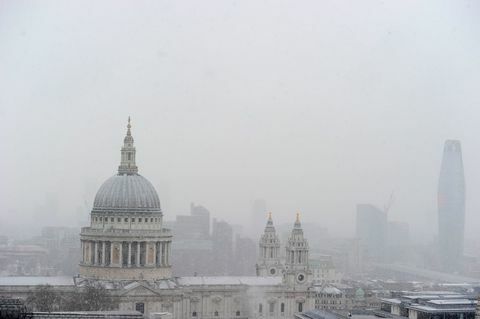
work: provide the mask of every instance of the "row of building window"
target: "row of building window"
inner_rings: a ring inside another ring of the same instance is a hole
[[[322,304],[337,304],[337,303],[336,300],[321,300],[321,305]],[[339,303],[338,304],[341,305],[342,304],[341,300],[337,302]],[[319,304],[320,302],[318,299],[316,302],[316,304]]]
[[[128,224],[129,220],[133,223],[135,223],[137,219],[139,224],[143,222],[148,223],[150,218],[150,222],[152,223],[156,223],[160,222],[160,218],[152,218],[154,217],[149,218],[147,217],[143,218],[139,217],[139,218],[135,218],[131,217],[133,218],[124,218],[124,222]],[[96,222],[107,222],[109,221],[109,217],[93,217],[93,220]],[[110,222],[115,222],[115,218],[114,217],[110,217]],[[117,222],[121,223],[122,218],[118,217],[117,218]]]
[[[197,312],[195,311],[192,312],[192,317],[197,317]],[[214,314],[215,317],[218,317],[219,316],[219,312],[217,311],[215,311]],[[236,311],[236,316],[240,316],[240,311]]]
[[[275,303],[269,303],[269,312],[272,313],[275,311]],[[297,303],[298,312],[302,312],[303,310],[303,303],[299,302],[300,303]],[[280,305],[280,312],[283,313],[285,312],[285,305],[286,304],[282,303]],[[263,312],[263,304],[260,303],[259,306],[258,311],[261,315]]]
[[[342,294],[326,294],[318,293],[320,294],[315,294],[315,297],[320,298],[342,298]]]

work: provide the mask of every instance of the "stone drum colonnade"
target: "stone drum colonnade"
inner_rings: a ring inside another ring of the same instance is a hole
[[[146,240],[122,241],[100,240],[81,240],[82,262],[83,266],[118,267],[126,268],[135,267],[170,267],[171,240]]]

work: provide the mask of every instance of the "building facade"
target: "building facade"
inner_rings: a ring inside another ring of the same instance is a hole
[[[438,203],[439,249],[441,265],[444,271],[451,272],[457,272],[461,270],[461,261],[463,257],[465,214],[465,185],[461,146],[460,141],[454,140],[447,140],[445,143],[439,178],[438,191]]]

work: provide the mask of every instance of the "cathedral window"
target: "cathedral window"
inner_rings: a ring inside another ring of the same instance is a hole
[[[136,303],[135,306],[135,310],[143,314],[144,312],[144,303]]]

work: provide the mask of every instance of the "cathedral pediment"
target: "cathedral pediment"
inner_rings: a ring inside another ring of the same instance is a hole
[[[140,296],[144,297],[153,296],[158,296],[159,294],[154,290],[139,283],[135,284],[130,288],[129,289],[122,293],[122,296]]]

